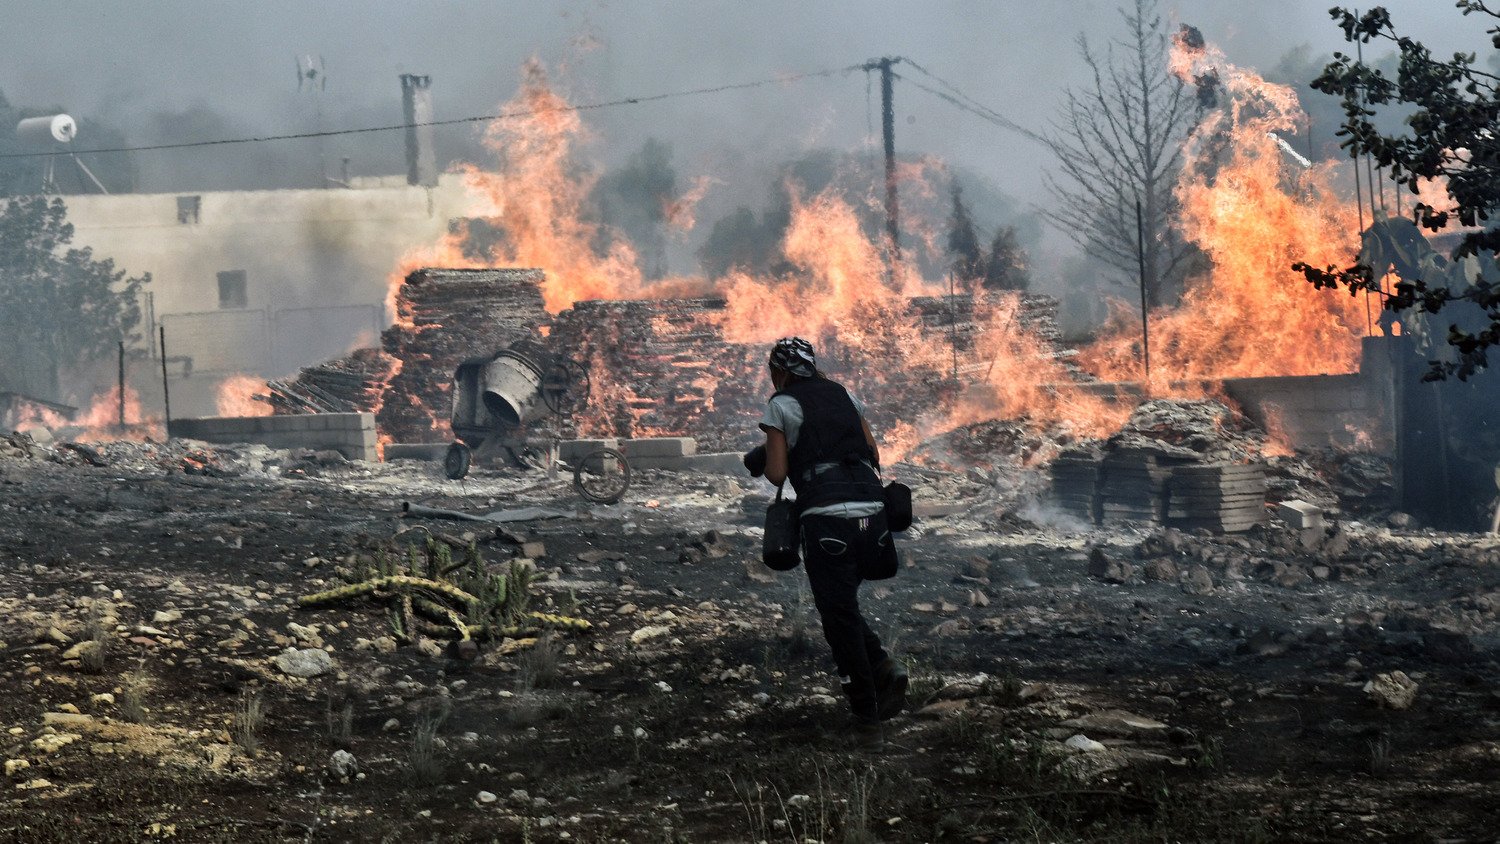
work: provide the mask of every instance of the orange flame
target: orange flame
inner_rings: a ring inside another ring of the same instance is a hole
[[[125,440],[138,440],[161,435],[161,418],[145,416],[138,392],[127,385],[125,389],[124,428],[120,424],[120,392],[117,386],[94,396],[87,407],[71,418],[42,408],[33,408],[20,414],[14,427],[21,429],[39,426],[79,441],[110,442]]]
[[[1172,57],[1173,70],[1188,80],[1216,71],[1229,100],[1227,106],[1209,115],[1193,134],[1176,191],[1181,206],[1180,231],[1212,261],[1211,271],[1191,279],[1179,306],[1154,315],[1150,321],[1153,392],[1174,392],[1167,380],[1345,373],[1359,369],[1360,341],[1367,331],[1365,303],[1343,293],[1314,291],[1290,265],[1299,259],[1318,266],[1344,263],[1359,248],[1355,206],[1333,191],[1333,162],[1302,169],[1287,159],[1274,133],[1290,131],[1305,120],[1293,91],[1229,63],[1216,48],[1192,49],[1177,44]],[[1120,309],[1102,338],[1083,353],[1087,365],[1103,378],[1136,379],[1140,373],[1138,318]]]
[[[461,226],[433,246],[408,253],[390,278],[386,309],[394,315],[397,289],[411,271],[424,266],[465,267],[535,267],[547,273],[542,289],[546,310],[555,314],[581,300],[640,298],[647,295],[674,295],[683,290],[706,291],[707,285],[700,280],[677,279],[666,285],[646,285],[633,248],[624,238],[613,237],[604,255],[595,254],[602,227],[587,220],[586,202],[597,177],[575,168],[575,148],[589,137],[578,114],[550,85],[541,64],[533,59],[524,66],[520,92],[501,110],[509,112],[525,112],[525,116],[491,122],[484,134],[484,143],[498,155],[499,167],[491,172],[470,164],[460,168],[473,203],[469,216],[483,220],[502,235],[480,255],[464,253],[469,231]],[[710,184],[701,181],[674,205],[670,218],[691,225],[692,209]]]
[[[228,378],[218,386],[216,396],[216,411],[219,416],[228,417],[247,417],[268,416],[272,414],[272,407],[264,398],[269,397],[269,389],[265,381],[248,375],[236,374]]]
[[[1216,71],[1228,96],[1226,106],[1206,119],[1191,139],[1178,189],[1183,234],[1204,252],[1214,269],[1189,281],[1181,305],[1152,315],[1153,378],[1147,392],[1189,398],[1214,396],[1221,391],[1203,379],[1353,371],[1364,334],[1363,304],[1345,295],[1314,292],[1289,266],[1297,259],[1317,265],[1344,263],[1357,245],[1354,207],[1333,192],[1331,164],[1293,171],[1272,132],[1287,132],[1303,119],[1293,92],[1229,64],[1216,50],[1176,48],[1173,69],[1188,78]],[[1047,343],[1019,322],[1020,297],[976,291],[972,347],[961,355],[914,312],[909,297],[945,295],[946,284],[924,280],[913,263],[890,261],[886,244],[863,229],[858,208],[832,190],[805,198],[793,186],[790,224],[781,245],[789,272],[767,278],[734,271],[718,285],[727,303],[715,326],[731,344],[761,344],[793,334],[815,340],[822,358],[838,362],[854,388],[877,404],[906,384],[941,379],[947,384],[926,414],[912,414],[883,434],[887,452],[904,453],[923,440],[965,424],[1016,417],[1083,436],[1106,436],[1127,419],[1132,404],[1102,387],[1083,386]],[[543,297],[548,312],[557,313],[582,300],[701,295],[709,289],[703,278],[676,278],[648,284],[638,268],[634,249],[621,237],[605,237],[584,211],[595,177],[576,166],[576,147],[589,137],[580,119],[551,88],[538,62],[526,64],[520,91],[506,108],[529,116],[495,122],[484,133],[500,164],[493,172],[467,165],[462,171],[474,203],[470,217],[495,230],[495,237],[473,237],[461,226],[432,247],[409,254],[391,276],[391,300],[407,274],[419,266],[524,266],[544,269]],[[1122,310],[1081,359],[1095,374],[1113,381],[1137,381],[1140,369],[1135,319]],[[578,424],[581,435],[609,433],[607,408],[629,406],[628,372],[612,385],[596,359],[594,412]],[[901,175],[918,201],[936,199],[932,178],[942,167],[928,161],[903,166]],[[711,182],[703,178],[666,212],[672,226],[692,227],[693,207]],[[937,216],[908,225],[913,249],[939,254]]]

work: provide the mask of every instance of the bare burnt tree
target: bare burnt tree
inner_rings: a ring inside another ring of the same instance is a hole
[[[1059,163],[1056,170],[1047,174],[1047,181],[1062,203],[1049,217],[1082,247],[1118,272],[1114,281],[1135,286],[1144,263],[1148,302],[1155,307],[1171,299],[1196,252],[1174,230],[1178,207],[1173,188],[1182,163],[1182,144],[1197,123],[1203,107],[1196,88],[1173,75],[1168,68],[1169,33],[1154,0],[1137,0],[1119,9],[1124,25],[1124,34],[1106,45],[1102,54],[1081,35],[1077,42],[1079,55],[1093,77],[1086,87],[1069,90],[1061,113],[1047,139]],[[1139,200],[1145,232],[1144,249],[1138,249],[1136,207]]]

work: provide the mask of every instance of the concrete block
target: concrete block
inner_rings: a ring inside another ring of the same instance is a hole
[[[1297,500],[1283,501],[1277,505],[1277,514],[1290,526],[1298,529],[1321,528],[1324,524],[1324,518],[1322,509],[1308,502]]]
[[[683,458],[686,469],[705,473],[749,477],[748,471],[743,464],[742,455],[738,453],[708,453],[691,455]]]
[[[917,517],[938,517],[958,514],[963,512],[973,505],[955,502],[916,501],[913,504],[913,515]]]
[[[235,435],[249,434],[255,431],[259,417],[226,417],[211,421],[212,427],[222,434]]]
[[[672,471],[683,471],[691,468],[687,458],[679,456],[675,457],[663,456],[635,457],[627,457],[628,465],[634,470],[658,469]]]
[[[398,460],[413,460],[435,462],[442,461],[450,447],[450,443],[442,442],[440,443],[388,443],[384,449],[384,457],[385,461]]]
[[[614,438],[602,438],[598,439],[588,439],[566,440],[559,443],[559,457],[562,461],[573,464],[594,451],[603,448],[619,449],[619,441]]]
[[[661,437],[657,438],[629,439],[621,442],[620,449],[634,465],[635,458],[681,457],[696,454],[696,441],[690,437]]]

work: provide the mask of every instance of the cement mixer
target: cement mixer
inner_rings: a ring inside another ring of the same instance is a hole
[[[487,356],[461,362],[454,375],[450,423],[457,441],[451,445],[444,459],[445,472],[450,479],[463,479],[474,464],[499,458],[513,466],[536,465],[531,456],[542,451],[549,473],[557,468],[559,436],[556,423],[574,412],[587,398],[591,384],[586,370],[566,359],[549,360],[545,352],[516,345]],[[629,485],[629,467],[623,455],[614,449],[599,449],[578,459],[573,469],[575,488],[587,499],[601,503],[614,503]]]

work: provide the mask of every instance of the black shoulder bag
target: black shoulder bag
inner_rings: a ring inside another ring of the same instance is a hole
[[[911,488],[903,483],[893,481],[883,486],[883,501],[888,531],[902,532],[910,528],[913,522],[913,505]]]
[[[763,541],[763,563],[775,571],[790,571],[800,564],[800,533],[796,501],[783,499],[782,487],[778,486],[776,499],[767,507]]]

